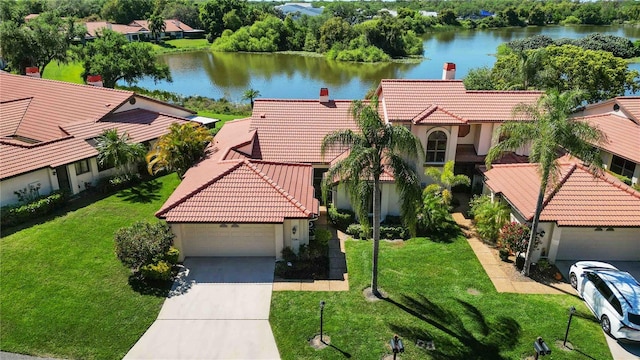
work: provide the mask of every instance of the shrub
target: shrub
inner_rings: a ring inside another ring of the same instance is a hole
[[[499,238],[499,242],[501,246],[512,252],[520,252],[525,251],[522,248],[523,241],[528,243],[528,241],[530,234],[530,228],[526,225],[515,222],[511,222],[501,227]]]
[[[153,263],[164,258],[171,246],[174,236],[169,227],[166,223],[159,222],[155,223],[141,222],[136,222],[132,226],[121,228],[116,232],[114,237],[116,254],[119,260],[125,265],[134,270],[137,270],[144,265]]]
[[[345,209],[339,209],[335,208],[333,204],[329,207],[328,212],[329,220],[338,230],[345,231],[349,225],[355,223],[355,215],[353,211]]]
[[[331,231],[330,231],[326,229],[316,229],[315,232],[315,239],[310,243],[314,244],[318,244],[318,246],[328,246],[328,242],[332,237]]]
[[[309,243],[309,245],[301,245],[297,256],[290,247],[285,247],[282,251],[284,261],[281,261],[276,264],[275,273],[278,277],[293,279],[318,279],[327,277],[329,268],[328,245],[328,240],[326,243],[320,242],[316,240]],[[318,230],[321,232],[327,230]],[[327,235],[320,235],[326,237]]]
[[[178,249],[172,246],[171,246],[167,252],[165,253],[164,260],[170,264],[174,265],[178,263],[180,253]]]
[[[490,197],[486,196],[474,196],[470,202],[470,213],[473,217],[478,234],[483,240],[495,243],[497,241],[500,229],[507,223],[510,215],[509,207],[501,201],[492,201]]]
[[[140,272],[143,278],[151,280],[168,281],[171,277],[172,271],[172,267],[167,261],[161,260],[155,263],[144,265],[140,268]]]
[[[389,240],[400,239],[406,239],[408,234],[408,230],[403,226],[390,226],[380,225],[380,238]],[[370,228],[368,233],[365,233],[365,231],[361,224],[352,224],[346,229],[345,233],[350,236],[356,239],[367,239],[372,238],[372,228]]]
[[[127,188],[133,185],[140,183],[142,177],[138,174],[119,174],[99,179],[96,186],[97,190],[102,193],[109,193]]]
[[[57,209],[65,205],[68,199],[68,194],[64,192],[58,191],[46,196],[38,198],[33,201],[23,205],[11,205],[0,208],[0,226],[5,227],[15,226],[28,220],[48,214]]]

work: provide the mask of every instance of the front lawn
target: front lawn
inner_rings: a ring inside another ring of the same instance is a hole
[[[128,282],[130,273],[115,257],[113,235],[116,230],[139,220],[155,221],[154,213],[174,190],[179,181],[174,173],[124,191],[82,207],[71,202],[71,210],[64,211],[54,218],[2,237],[0,271],[1,284],[0,299],[1,318],[0,325],[0,348],[4,351],[54,357],[84,359],[121,359],[156,318],[164,299],[163,291],[145,295],[145,289],[134,290]]]
[[[370,284],[371,254],[371,241],[348,241],[346,245],[350,288],[350,292],[273,292],[270,321],[282,359],[336,359],[346,357],[357,359],[379,359],[385,354],[391,354],[388,344],[394,333],[403,338],[407,350],[402,359],[522,359],[533,355],[533,341],[541,335],[551,347],[555,359],[612,359],[605,339],[597,323],[582,301],[574,295],[526,295],[497,293],[464,237],[449,243],[436,243],[422,238],[397,243],[381,242],[380,265],[380,287],[389,294],[389,300],[371,303],[366,301],[361,292]],[[306,341],[319,332],[319,303],[326,300],[324,329],[331,339],[331,347],[316,352]],[[568,308],[573,305],[579,310],[572,322],[569,340],[578,350],[567,353],[555,346],[555,341],[564,339],[568,316]],[[415,345],[417,340],[434,340],[435,350],[430,351],[422,350]]]

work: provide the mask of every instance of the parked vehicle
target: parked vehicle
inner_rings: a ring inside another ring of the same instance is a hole
[[[571,266],[569,273],[569,281],[599,321],[604,332],[616,339],[622,339],[640,342],[640,283],[630,274],[620,270],[608,263],[593,261],[580,261]]]

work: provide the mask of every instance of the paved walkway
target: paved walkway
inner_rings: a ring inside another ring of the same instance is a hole
[[[126,355],[124,359],[280,359],[279,354],[269,322],[270,306],[274,266],[274,258],[267,257],[239,258],[212,257],[214,258],[187,258],[184,264],[185,270],[175,282],[170,295],[165,301],[157,319]]]
[[[346,258],[346,254],[344,245],[344,241],[347,237],[346,234],[340,232],[331,227],[327,222],[326,207],[320,206],[320,216],[316,223],[317,227],[331,231],[332,237],[329,243],[329,259],[330,267],[328,280],[316,280],[300,281],[281,279],[275,279],[273,285],[273,291],[348,291],[349,287]]]
[[[492,248],[478,239],[473,234],[471,220],[465,218],[462,213],[454,213],[452,216],[467,236],[468,242],[498,292],[505,293],[538,294],[575,294],[575,290],[567,283],[562,283],[546,284],[533,281],[514,281],[503,271],[499,261],[494,254]]]

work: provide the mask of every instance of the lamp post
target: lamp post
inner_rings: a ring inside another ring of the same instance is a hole
[[[323,336],[323,311],[326,303],[324,302],[326,301],[321,301],[320,304],[320,339],[321,343],[324,343]]]
[[[569,318],[567,327],[563,344],[563,347],[566,347],[566,343],[568,336],[571,323],[572,319],[572,316],[575,314],[576,310],[574,306],[570,306],[572,307],[569,310]]]

